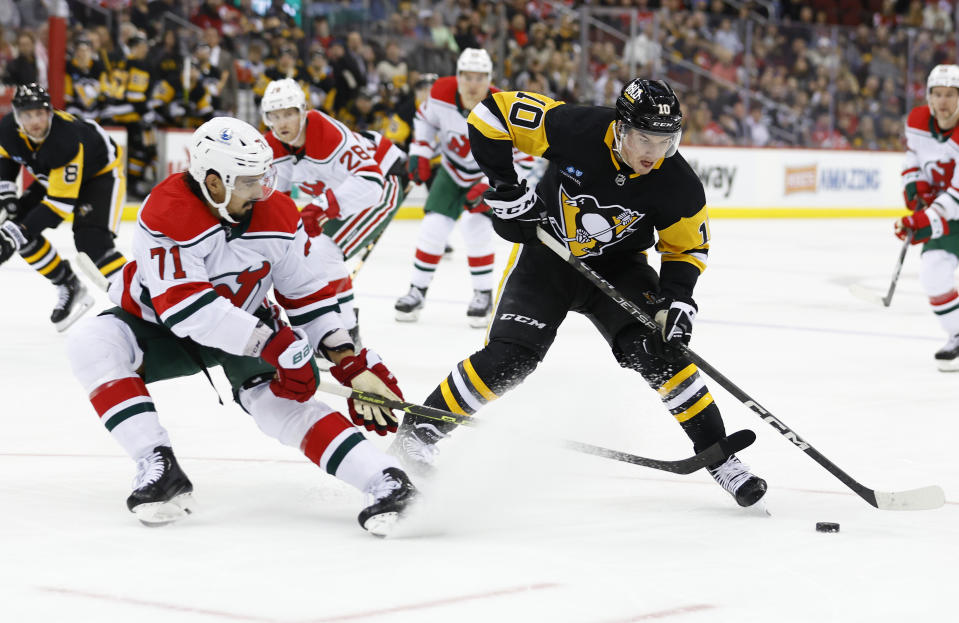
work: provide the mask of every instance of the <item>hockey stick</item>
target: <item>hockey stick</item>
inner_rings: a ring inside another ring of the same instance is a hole
[[[681,346],[681,352],[726,390],[757,414],[765,422],[812,458],[868,503],[881,510],[925,510],[939,508],[945,503],[944,492],[940,487],[935,485],[906,491],[892,492],[875,491],[862,485],[833,463],[716,369],[686,346]],[[537,232],[538,239],[589,280],[651,332],[660,330],[656,322],[637,306],[626,298],[598,273],[571,254],[569,250],[538,225]]]
[[[730,455],[751,445],[755,439],[755,432],[748,430],[742,430],[731,434],[691,457],[675,461],[661,460],[642,457],[580,442],[565,440],[559,440],[560,445],[566,449],[678,474],[689,474],[710,465],[722,462]],[[428,419],[472,427],[482,426],[480,422],[472,418],[443,410],[408,402],[391,400],[381,396],[330,383],[320,382],[318,386],[319,390],[327,393],[386,407]]]
[[[907,236],[903,243],[886,296],[880,296],[858,284],[853,284],[850,288],[851,293],[859,298],[875,303],[880,303],[887,308],[890,305],[904,262],[908,249],[912,242],[914,233],[911,229],[907,234]]]

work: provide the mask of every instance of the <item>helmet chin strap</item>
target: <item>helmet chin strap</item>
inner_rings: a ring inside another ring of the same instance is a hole
[[[226,192],[225,199],[219,203],[215,202],[210,195],[205,182],[200,184],[202,193],[207,202],[216,209],[221,218],[231,223],[236,224],[239,222],[232,217],[227,210],[227,206],[230,201],[232,193],[232,189],[224,184]]]

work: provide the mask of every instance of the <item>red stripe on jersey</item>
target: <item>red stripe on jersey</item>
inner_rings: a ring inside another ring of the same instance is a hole
[[[333,238],[334,242],[338,244],[349,234],[352,228],[348,226],[342,226]],[[348,219],[350,222],[357,223],[362,221],[372,209],[371,207],[362,210]]]
[[[914,167],[907,169],[903,170],[902,175],[909,173],[915,172],[920,170],[919,167]]]
[[[906,122],[907,127],[922,131],[928,133],[930,130],[930,125],[931,111],[927,105],[921,105],[912,109],[909,114]]]
[[[124,267],[122,275],[123,287],[123,291],[121,297],[121,308],[130,313],[138,317],[142,318],[142,313],[140,307],[130,294],[132,283],[136,273],[137,267],[136,260],[127,263]]]
[[[310,461],[320,466],[321,456],[340,433],[353,427],[352,423],[339,412],[332,412],[319,420],[308,430],[301,443],[300,449]]]
[[[359,235],[355,237],[353,242],[348,245],[344,250],[345,255],[351,253],[355,247],[367,234],[370,231],[383,221],[390,213],[390,208],[386,208],[370,223],[367,226]],[[389,205],[393,205],[396,199],[397,189],[395,189],[389,199]]]
[[[212,285],[208,282],[191,282],[186,284],[176,285],[170,288],[161,294],[152,297],[153,306],[158,315],[162,315],[172,307],[197,294],[209,290],[213,290]]]
[[[100,418],[117,405],[134,398],[141,397],[151,397],[141,377],[129,377],[104,383],[93,390],[90,394],[89,398]]]
[[[358,169],[353,173],[370,172],[380,176],[382,175],[382,171],[376,163],[371,165],[367,165]]]
[[[428,264],[438,264],[443,256],[441,255],[436,255],[427,253],[418,248],[417,247],[415,254],[415,259]]]
[[[495,260],[495,254],[491,254],[483,256],[468,257],[468,265],[472,267],[485,266],[493,264]]]
[[[327,286],[306,296],[298,298],[289,298],[284,296],[278,292],[275,292],[277,301],[284,309],[296,309],[326,300],[332,296],[329,283]]]
[[[930,305],[943,305],[959,298],[959,292],[955,289],[945,294],[929,298]]]
[[[382,163],[383,158],[389,150],[393,143],[388,139],[382,136],[381,139],[377,145],[374,154],[374,159],[378,164]]]

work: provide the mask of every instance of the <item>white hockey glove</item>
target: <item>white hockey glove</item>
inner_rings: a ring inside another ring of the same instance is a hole
[[[374,351],[364,348],[359,353],[345,358],[330,369],[330,373],[343,385],[359,391],[375,394],[393,400],[402,400],[403,396],[396,379]],[[398,420],[388,407],[375,405],[350,398],[348,404],[350,415],[354,423],[378,434],[384,436],[389,432],[397,432]]]
[[[488,205],[495,216],[505,220],[514,219],[527,213],[534,208],[539,200],[534,188],[528,188],[525,178],[518,184],[501,184],[496,187],[486,190],[483,196],[483,201]]]
[[[19,209],[19,204],[17,198],[17,191],[15,183],[8,181],[0,181],[0,223],[16,215]]]

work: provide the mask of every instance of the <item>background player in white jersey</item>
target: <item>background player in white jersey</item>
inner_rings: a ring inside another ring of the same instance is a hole
[[[934,313],[948,336],[947,342],[934,356],[941,371],[959,371],[959,292],[956,287],[955,273],[959,263],[959,172],[956,167],[959,157],[959,134],[955,131],[959,120],[959,65],[936,65],[927,78],[927,104],[915,107],[908,116],[906,126],[907,153],[902,176],[907,207],[914,212],[896,222],[896,235],[904,240],[911,231],[913,244],[924,243],[921,256],[920,281]]]
[[[161,525],[184,517],[193,510],[192,485],[176,461],[168,433],[162,426],[146,384],[193,374],[219,364],[231,383],[234,399],[266,434],[303,451],[307,458],[332,475],[370,494],[374,502],[359,514],[360,525],[374,533],[384,533],[415,494],[415,488],[393,458],[376,449],[348,419],[325,404],[312,399],[319,378],[313,355],[317,350],[334,364],[330,371],[342,384],[390,396],[401,396],[396,380],[373,350],[356,351],[341,322],[335,298],[327,287],[322,257],[313,252],[292,199],[272,190],[272,150],[254,127],[235,119],[220,116],[202,125],[192,136],[189,172],[173,174],[155,187],[140,212],[133,242],[134,259],[123,269],[122,282],[108,291],[117,306],[77,326],[67,348],[75,375],[85,388],[104,426],[137,464],[137,477],[127,507],[146,525]],[[388,409],[350,403],[352,419],[383,435],[396,429],[396,419]],[[281,322],[266,297],[272,287],[293,328]]]
[[[404,196],[404,153],[387,139],[375,132],[355,133],[325,113],[315,110],[308,111],[303,90],[294,79],[270,81],[261,104],[263,122],[271,129],[265,136],[273,151],[279,191],[290,192],[294,186],[313,198],[301,213],[305,230],[313,239],[313,252],[324,256],[344,323],[356,343],[359,339],[351,274],[346,261],[375,242],[394,216]]]
[[[696,365],[677,347],[689,341],[697,308],[692,294],[709,256],[709,224],[703,184],[678,150],[683,119],[678,99],[666,82],[635,78],[623,88],[614,108],[569,105],[534,92],[500,92],[489,95],[468,117],[472,152],[495,188],[486,192],[497,234],[518,244],[511,254],[484,347],[464,360],[434,389],[424,404],[469,416],[523,381],[544,357],[569,312],[580,312],[594,324],[621,366],[638,372],[678,422],[698,452],[725,437],[722,415]],[[407,413],[391,448],[411,466],[428,472],[435,458],[437,442],[456,426],[452,423],[429,421]],[[537,224],[601,275],[663,327],[661,332],[651,332],[536,238]],[[753,505],[765,495],[767,484],[733,456],[708,468],[711,475],[742,506]],[[510,156],[514,147],[549,160],[548,169],[535,188],[517,178]],[[647,252],[654,247],[662,256],[658,273],[647,261]]]
[[[467,310],[468,322],[475,327],[485,327],[492,305],[493,269],[495,260],[492,227],[489,217],[483,213],[489,209],[482,201],[482,194],[488,187],[485,176],[471,153],[466,118],[473,107],[497,89],[491,87],[492,63],[488,53],[483,49],[466,48],[459,57],[455,76],[444,77],[435,81],[427,99],[416,112],[408,166],[410,177],[415,183],[425,184],[431,175],[430,160],[438,150],[442,158],[424,207],[425,214],[416,245],[410,289],[395,304],[397,321],[416,321],[423,306],[426,293],[445,250],[447,241],[459,218],[465,242],[474,293]],[[517,153],[518,158],[527,171],[532,168],[533,159]]]

